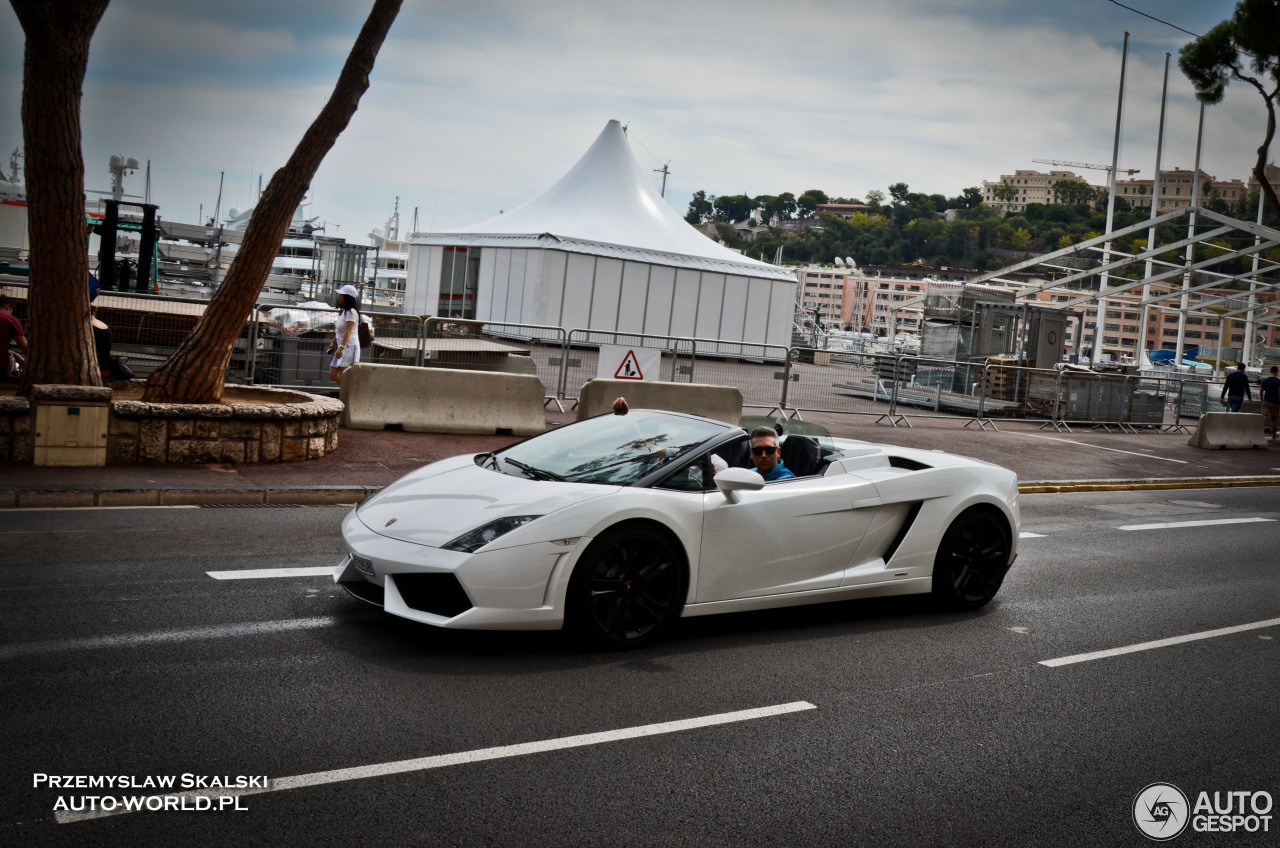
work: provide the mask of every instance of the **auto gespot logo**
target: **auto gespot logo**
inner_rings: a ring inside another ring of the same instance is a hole
[[[1145,786],[1134,799],[1132,814],[1135,825],[1144,836],[1156,841],[1168,841],[1180,835],[1189,826],[1196,833],[1237,833],[1248,834],[1269,833],[1274,802],[1268,791],[1237,790],[1199,791],[1193,803],[1176,785],[1160,782]]]

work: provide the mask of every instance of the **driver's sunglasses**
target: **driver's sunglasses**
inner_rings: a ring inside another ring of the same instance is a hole
[[[775,445],[765,445],[761,446],[755,446],[751,447],[751,455],[758,456],[772,455],[776,453],[779,448]]]

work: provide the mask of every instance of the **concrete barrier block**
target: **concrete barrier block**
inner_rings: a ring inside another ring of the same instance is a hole
[[[380,430],[395,427],[414,432],[532,435],[545,431],[544,386],[536,376],[506,373],[357,363],[343,374],[340,396],[344,405],[343,426],[353,429]]]
[[[584,384],[580,390],[577,410],[578,420],[609,412],[615,399],[620,396],[626,397],[629,407],[666,410],[694,414],[736,425],[742,414],[742,395],[738,388],[701,384],[605,379],[593,379]]]
[[[1264,419],[1261,414],[1241,413],[1207,412],[1201,416],[1195,432],[1189,442],[1191,446],[1203,448],[1227,449],[1267,448],[1267,442],[1264,433]]]

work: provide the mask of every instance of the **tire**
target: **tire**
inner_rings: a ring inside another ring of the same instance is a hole
[[[672,627],[682,611],[688,586],[687,566],[680,544],[668,533],[651,526],[622,525],[612,528],[596,538],[576,566],[569,587],[567,601],[567,625],[593,646],[609,649],[631,649],[655,641]]]
[[[945,608],[960,610],[975,610],[987,604],[996,594],[1008,569],[1011,548],[1010,531],[1003,517],[991,510],[975,508],[966,511],[956,518],[944,534],[938,546],[934,564],[932,592],[937,602]]]

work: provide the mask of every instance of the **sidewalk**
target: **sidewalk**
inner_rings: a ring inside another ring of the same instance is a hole
[[[417,467],[452,455],[490,450],[512,443],[510,436],[467,436],[342,429],[337,450],[322,459],[299,463],[240,465],[130,465],[93,468],[37,467],[25,464],[0,464],[0,508],[209,504],[320,504],[355,503]],[[875,423],[875,416],[805,413],[804,420],[825,425],[834,436],[962,454],[1008,467],[1018,474],[1025,492],[1280,485],[1280,441],[1263,450],[1202,450],[1188,445],[1189,434],[1141,432],[1135,435],[1079,428],[1059,433],[1036,422],[997,421],[998,431],[964,427],[964,420],[912,418],[910,427]],[[548,428],[573,422],[575,414],[548,411]]]

